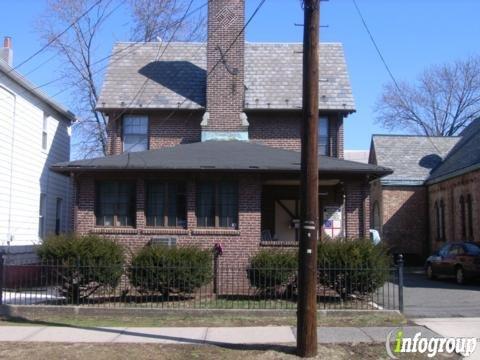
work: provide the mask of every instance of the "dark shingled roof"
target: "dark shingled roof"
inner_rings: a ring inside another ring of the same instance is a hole
[[[113,54],[110,61],[97,105],[98,110],[126,108],[159,109],[201,109],[205,108],[206,84],[206,47],[205,43],[174,42],[167,44],[155,43],[117,43],[112,50]],[[245,109],[300,109],[302,105],[302,43],[245,43]],[[319,51],[320,55],[319,102],[320,110],[332,110],[350,112],[356,111],[342,45],[338,43],[321,43]]]
[[[459,137],[434,137],[403,135],[373,135],[372,140],[372,152],[374,152],[376,159],[376,164],[393,169],[393,174],[387,176],[381,179],[382,184],[399,185],[422,185],[429,178],[431,170],[439,165],[448,153],[460,139]]]
[[[300,168],[300,152],[285,150],[242,141],[208,141],[188,144],[183,144],[172,147],[133,153],[124,153],[120,155],[110,156],[100,158],[59,163],[52,166],[52,170],[65,173],[84,171],[153,171],[238,171],[261,172],[298,172]],[[392,171],[384,167],[339,159],[325,156],[320,156],[320,173],[370,174],[375,177],[384,176]]]
[[[462,133],[461,138],[451,150],[441,164],[432,171],[427,183],[433,183],[445,180],[449,178],[463,174],[480,168],[480,118],[473,121]]]

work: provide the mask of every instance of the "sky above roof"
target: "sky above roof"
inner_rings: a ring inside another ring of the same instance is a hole
[[[480,0],[439,1],[435,0],[357,0],[372,33],[393,73],[398,80],[414,80],[421,71],[429,65],[447,62],[479,53],[477,40],[480,36],[480,23],[477,18],[480,11]],[[390,79],[366,32],[351,0],[331,0],[321,4],[321,24],[329,27],[321,29],[321,41],[343,42],[358,113],[349,116],[345,123],[345,143],[347,149],[368,149],[372,133],[389,133],[375,122],[374,107],[384,85]],[[294,25],[303,22],[303,15],[299,0],[268,0],[247,29],[246,39],[250,41],[269,42],[302,42],[302,27]],[[41,47],[34,25],[38,16],[45,8],[46,0],[8,1],[8,10],[0,11],[0,37],[8,35],[13,37],[14,55],[14,64],[18,64]],[[120,7],[106,23],[106,27],[101,34],[99,50],[100,56],[108,55],[115,41],[129,40],[129,27],[126,8]],[[45,52],[20,68],[20,72],[26,74],[33,83],[43,84],[60,76],[61,63],[57,58],[46,62],[54,53]],[[75,95],[66,90],[54,98],[74,110]],[[44,89],[48,94],[53,95],[64,89],[66,85],[57,81]],[[260,0],[247,0],[247,19],[258,4]],[[205,0],[194,0],[194,7],[204,4]]]

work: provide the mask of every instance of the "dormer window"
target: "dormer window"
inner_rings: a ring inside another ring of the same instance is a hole
[[[320,117],[319,119],[318,130],[318,154],[321,155],[329,156],[330,155],[328,149],[329,151],[329,122],[327,117]]]
[[[125,115],[123,118],[123,137],[123,152],[135,152],[148,150],[148,117],[143,115]]]

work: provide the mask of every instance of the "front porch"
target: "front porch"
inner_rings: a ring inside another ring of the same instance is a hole
[[[299,215],[299,197],[300,153],[239,141],[208,141],[207,142],[179,145],[175,147],[58,164],[53,167],[55,171],[72,175],[75,186],[75,231],[83,234],[94,233],[113,238],[133,250],[149,243],[163,243],[171,245],[193,245],[211,249],[215,243],[221,244],[224,250],[224,261],[244,263],[263,246],[296,246],[298,239],[296,225]],[[322,236],[357,238],[367,236],[369,227],[369,182],[390,171],[381,167],[322,156],[318,159],[320,165],[319,210]]]

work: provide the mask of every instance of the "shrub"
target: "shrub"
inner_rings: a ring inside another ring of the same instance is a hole
[[[247,274],[251,285],[266,293],[271,293],[277,291],[279,287],[288,285],[295,280],[295,275],[298,264],[297,256],[296,252],[279,250],[262,250],[251,258],[249,266],[247,270]]]
[[[344,297],[353,293],[360,294],[370,293],[382,286],[389,277],[390,259],[384,246],[380,245],[375,245],[368,239],[357,239],[355,240],[340,240],[321,242],[318,247],[319,282],[333,288]]]
[[[48,237],[39,247],[37,251],[39,257],[46,267],[48,277],[56,282],[61,281],[62,292],[69,302],[77,303],[82,299],[87,298],[102,286],[117,287],[123,272],[124,255],[123,248],[118,244],[105,238],[91,235],[81,236],[74,234],[64,234],[62,235]]]
[[[182,293],[186,294],[191,293],[196,289],[208,283],[212,278],[212,256],[211,251],[201,249],[194,247],[147,246],[143,248],[133,257],[129,271],[131,283],[141,292],[159,292],[166,296],[170,293]]]

